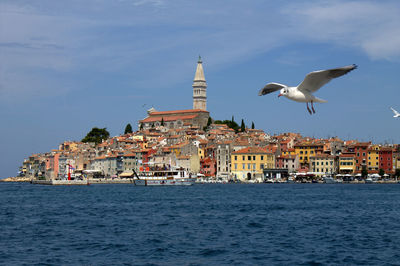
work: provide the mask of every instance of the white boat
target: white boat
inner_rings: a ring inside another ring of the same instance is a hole
[[[324,177],[323,178],[323,182],[329,184],[340,183],[340,181],[336,179],[335,179],[331,176],[326,176]]]
[[[368,184],[376,183],[377,182],[376,179],[372,178],[373,177],[369,177],[365,179],[365,183]]]
[[[192,185],[195,183],[197,176],[189,173],[183,169],[176,169],[174,170],[151,170],[140,172],[136,175],[136,177],[133,181],[135,185],[142,186],[158,186],[181,185]]]

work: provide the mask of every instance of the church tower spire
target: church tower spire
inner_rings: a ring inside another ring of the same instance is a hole
[[[207,86],[204,74],[201,57],[199,55],[199,58],[195,75],[193,85],[192,84],[193,90],[193,109],[197,109],[206,110],[206,100],[207,102],[206,92]]]

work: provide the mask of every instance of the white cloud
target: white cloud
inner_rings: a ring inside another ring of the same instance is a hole
[[[360,48],[372,59],[381,59],[398,61],[400,54],[400,12],[400,6],[398,2],[366,1],[315,1],[305,4],[297,4],[286,7],[283,13],[290,17],[294,29],[293,33],[296,38],[314,41],[325,41],[334,43],[336,45]]]
[[[171,0],[130,0],[110,1],[106,0],[68,1],[68,5],[62,1],[42,0],[34,2],[13,0],[0,3],[0,62],[7,62],[0,65],[0,90],[18,92],[18,87],[23,94],[33,85],[32,91],[44,91],[49,81],[48,72],[61,73],[73,73],[89,71],[93,73],[132,73],[131,86],[150,87],[167,87],[192,75],[194,62],[198,54],[202,54],[206,59],[207,69],[224,67],[282,47],[295,45],[299,42],[322,42],[351,49],[360,49],[372,59],[398,61],[400,54],[400,9],[398,2],[348,1],[307,1],[303,3],[285,2],[283,6],[277,2],[231,0],[228,6],[226,2]],[[282,58],[281,62],[299,64],[302,55],[296,55],[297,62],[288,57]],[[29,82],[28,77],[35,77],[35,82]],[[60,90],[66,90],[67,86],[60,85]],[[24,86],[21,82],[28,82]]]

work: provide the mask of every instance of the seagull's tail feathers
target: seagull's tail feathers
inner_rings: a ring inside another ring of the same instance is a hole
[[[316,102],[321,103],[325,103],[329,101],[325,100],[315,97],[313,101]]]

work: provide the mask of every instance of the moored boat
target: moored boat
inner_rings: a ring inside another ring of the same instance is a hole
[[[174,169],[172,170],[152,170],[144,171],[137,173],[136,177],[133,181],[135,185],[142,186],[158,186],[181,185],[194,185],[197,176],[189,173],[183,169]]]

